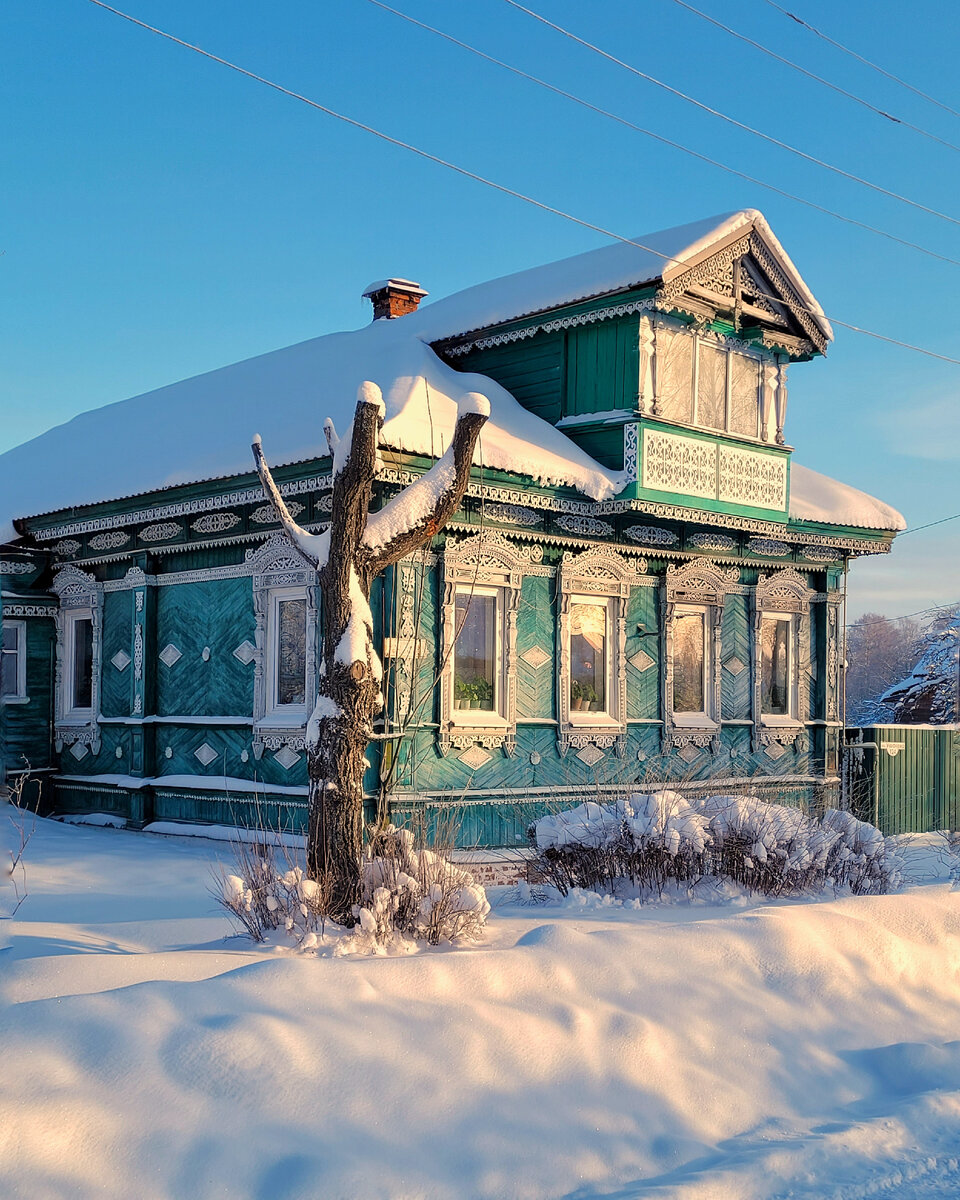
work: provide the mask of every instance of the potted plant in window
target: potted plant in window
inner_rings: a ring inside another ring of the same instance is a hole
[[[472,697],[472,687],[467,681],[458,677],[455,681],[455,707],[462,709],[469,708]]]
[[[474,684],[474,690],[478,703],[478,707],[482,710],[491,711],[493,707],[493,686],[485,677],[478,677]]]
[[[480,708],[480,700],[478,690],[478,682],[476,678],[469,684],[469,698],[468,707],[473,710]]]
[[[599,699],[597,693],[591,684],[586,684],[583,688],[584,709],[591,712],[598,711],[599,707]]]
[[[577,680],[574,680],[571,685],[571,709],[574,711],[582,711],[584,700],[582,684]]]

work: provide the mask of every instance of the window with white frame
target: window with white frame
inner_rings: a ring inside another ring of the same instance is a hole
[[[584,752],[594,763],[598,752],[614,747],[623,752],[627,730],[626,669],[626,617],[632,587],[646,583],[646,559],[628,557],[607,546],[597,546],[581,553],[566,552],[558,569],[560,652],[557,661],[558,723],[558,749],[563,756],[571,746]]]
[[[664,324],[657,328],[657,414],[668,420],[754,439],[760,436],[761,371],[761,356],[728,345],[724,341],[683,328]]]
[[[483,586],[472,587],[458,586],[455,592],[454,612],[455,638],[452,659],[453,681],[453,721],[457,723],[505,719],[504,703],[505,689],[504,683],[503,626],[504,592],[502,588]]]
[[[307,698],[307,599],[304,588],[278,588],[270,591],[267,636],[267,661],[266,670],[267,692],[267,716],[271,718],[287,718],[301,723],[306,714]]]
[[[0,640],[0,701],[7,703],[26,700],[26,627],[23,621],[8,621],[3,624]]]
[[[760,622],[760,635],[758,651],[760,660],[760,708],[762,720],[766,723],[775,723],[779,721],[796,721],[797,715],[795,616],[788,614],[762,614]]]
[[[571,724],[588,723],[600,717],[610,718],[612,705],[611,668],[611,600],[584,596],[571,596],[569,611],[569,695]]]
[[[712,606],[677,604],[674,610],[672,648],[673,656],[672,705],[675,722],[679,724],[708,724],[717,720],[714,703],[712,633],[715,622]]]
[[[94,631],[93,612],[88,609],[68,610],[65,615],[64,628],[64,657],[62,682],[63,716],[66,720],[77,719],[88,720],[93,710],[94,673]]]

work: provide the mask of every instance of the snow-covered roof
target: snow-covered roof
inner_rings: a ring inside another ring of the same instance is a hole
[[[254,468],[250,445],[253,434],[261,433],[265,455],[272,466],[326,456],[323,420],[331,415],[341,436],[353,418],[358,384],[367,379],[380,385],[387,410],[382,441],[393,449],[438,456],[449,444],[460,398],[479,391],[491,401],[491,417],[482,432],[476,462],[530,476],[544,484],[565,484],[593,499],[611,498],[623,486],[618,472],[606,470],[561,432],[522,407],[510,393],[486,376],[459,372],[444,364],[403,318],[374,322],[361,330],[324,336],[250,359],[85,413],[0,456],[0,542],[14,538],[12,519],[139,494],[170,486],[249,472]]]
[[[274,466],[326,456],[323,420],[330,415],[342,435],[352,419],[358,384],[370,379],[381,387],[386,407],[383,444],[398,450],[438,457],[450,442],[459,401],[469,392],[480,392],[490,399],[491,416],[481,436],[477,459],[489,467],[526,475],[545,485],[566,485],[595,500],[611,498],[624,486],[621,475],[600,465],[562,432],[525,409],[503,387],[485,376],[458,372],[440,360],[428,343],[507,320],[660,278],[667,281],[718,243],[749,227],[758,231],[809,308],[821,311],[761,214],[752,209],[637,238],[650,250],[620,243],[473,287],[398,319],[377,321],[360,330],[328,335],[240,362],[81,415],[0,456],[0,542],[15,538],[13,519],[142,494],[167,487],[247,473],[252,469],[250,438],[259,431],[268,461]],[[797,466],[793,467],[791,517],[879,529],[903,529],[903,519],[895,510],[857,491]],[[826,336],[832,336],[828,322],[820,317]]]
[[[790,471],[790,507],[789,514],[792,519],[820,522],[851,527],[898,531],[906,529],[906,520],[897,510],[872,496],[792,461]]]
[[[815,298],[761,213],[754,209],[744,209],[669,229],[638,235],[631,244],[620,242],[483,283],[421,307],[413,319],[423,340],[434,342],[572,303],[642,285],[661,278],[666,284],[688,269],[713,246],[751,228],[758,232],[828,340],[833,338],[832,329]]]

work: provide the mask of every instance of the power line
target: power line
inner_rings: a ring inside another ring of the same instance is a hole
[[[516,0],[504,0],[507,4],[628,71],[709,114],[813,164],[888,197],[956,225],[960,225],[960,219],[904,196],[806,152],[778,138],[741,121],[707,104],[615,56]],[[550,86],[475,49],[376,0],[370,0],[375,4],[476,53],[548,87]]]
[[[960,518],[960,513],[950,516],[902,531],[898,536],[902,537],[912,533],[946,523]]]
[[[476,47],[437,28],[419,20],[379,0],[368,0],[371,4],[401,19],[547,90],[641,134],[746,181],[829,216],[953,265],[960,266],[960,260],[954,259],[855,218],[842,214],[733,167],[635,123],[483,51]],[[661,85],[672,91],[669,85]],[[945,217],[951,221],[955,218]]]
[[[906,81],[828,35],[796,14],[782,7],[773,0],[764,0],[768,5],[829,44],[892,81],[943,110],[959,118],[960,112]]]
[[[684,265],[684,261],[638,241],[613,232],[467,169],[346,115],[204,49],[149,24],[108,4],[103,0],[89,0],[90,3],[158,36],[179,45],[291,98],[298,100],[323,113],[417,156],[528,204],[616,241],[651,253],[664,262]],[[824,314],[817,309],[802,304],[798,301],[760,293],[768,298],[819,319],[825,319],[850,330],[937,360],[960,366],[960,359],[949,356],[884,335]]]
[[[947,148],[960,152],[960,146],[888,112],[874,105],[865,99],[820,76],[772,50],[761,43],[735,30],[684,0],[672,0],[676,4],[739,40],[759,50],[770,57],[811,79],[857,103],[890,122],[903,126]]]
[[[875,626],[907,620],[915,617],[960,607],[960,599],[943,605],[933,606],[912,613],[890,618],[886,617],[879,621],[863,622],[858,621],[847,623],[845,629],[865,629]]]

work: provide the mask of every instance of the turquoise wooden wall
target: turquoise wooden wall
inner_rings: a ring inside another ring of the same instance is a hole
[[[7,772],[22,771],[28,766],[34,770],[47,770],[53,763],[50,718],[52,707],[55,634],[53,619],[32,616],[22,618],[26,633],[26,685],[27,703],[0,704],[0,720],[3,726],[2,737]],[[5,620],[22,620],[17,617],[9,617]]]

